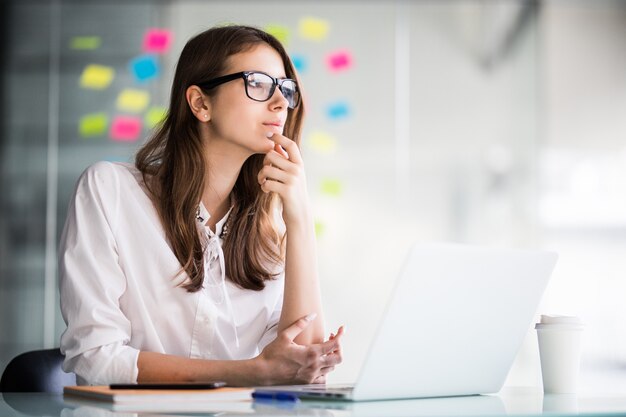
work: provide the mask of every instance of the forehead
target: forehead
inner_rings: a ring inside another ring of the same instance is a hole
[[[278,78],[283,78],[286,76],[282,59],[279,53],[275,49],[264,43],[260,43],[247,51],[238,53],[229,57],[227,64],[228,69],[226,73],[231,73],[243,71],[261,71]]]

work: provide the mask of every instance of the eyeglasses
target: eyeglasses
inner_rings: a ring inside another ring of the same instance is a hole
[[[281,79],[275,78],[263,72],[252,71],[250,72],[240,72],[223,76],[198,84],[199,86],[209,90],[227,82],[241,78],[244,78],[246,95],[251,99],[255,101],[262,102],[268,101],[273,95],[277,86],[288,103],[288,108],[293,109],[299,105],[300,99],[300,93],[296,82],[291,79]]]

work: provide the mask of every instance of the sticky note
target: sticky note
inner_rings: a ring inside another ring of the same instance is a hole
[[[308,67],[308,62],[305,56],[299,54],[295,54],[290,57],[295,68],[299,73],[302,73],[306,71]]]
[[[327,178],[321,181],[320,186],[320,191],[321,193],[329,196],[336,197],[340,195],[342,191],[342,186],[340,180]]]
[[[115,75],[115,70],[111,67],[94,64],[89,64],[83,71],[81,75],[80,82],[81,87],[89,89],[102,90],[108,87],[111,83]]]
[[[341,101],[336,102],[332,103],[327,106],[326,113],[329,118],[333,120],[343,119],[347,118],[350,114],[350,108],[347,102]]]
[[[324,233],[325,227],[324,223],[318,220],[315,220],[314,224],[314,228],[316,237],[320,237]]]
[[[313,41],[321,41],[327,38],[330,26],[327,20],[311,17],[305,17],[299,20],[299,33],[302,38]]]
[[[347,70],[351,68],[353,64],[353,60],[352,55],[348,50],[342,49],[344,50],[338,50],[327,55],[326,60],[327,65],[328,69],[332,72],[339,72]]]
[[[146,53],[165,54],[169,49],[171,44],[172,38],[172,34],[170,30],[164,29],[155,28],[151,28],[146,31],[143,39],[142,50]]]
[[[159,74],[159,64],[155,56],[151,55],[142,55],[130,61],[130,70],[138,82],[144,82],[157,77]]]
[[[326,154],[335,152],[336,147],[336,142],[334,138],[330,135],[324,132],[318,132],[320,131],[311,133],[308,142],[310,147],[317,152]]]
[[[147,108],[150,100],[150,95],[147,91],[135,89],[125,89],[120,92],[117,98],[116,105],[119,111],[132,112],[137,113],[142,111]]]
[[[79,50],[93,50],[98,48],[101,46],[102,42],[101,38],[97,36],[75,36],[70,39],[69,45],[70,49]]]
[[[137,117],[121,116],[116,116],[113,120],[110,130],[110,137],[115,141],[135,141],[138,139],[142,129],[142,123],[141,119]]]
[[[163,107],[154,106],[149,109],[145,116],[144,121],[147,127],[150,129],[154,128],[164,120],[167,114],[167,109]]]
[[[106,132],[108,122],[108,118],[106,113],[91,113],[93,114],[88,114],[82,117],[79,122],[79,135],[86,138],[101,135]]]
[[[263,29],[268,33],[275,37],[285,46],[288,44],[290,36],[289,28],[283,25],[275,24],[269,24]]]

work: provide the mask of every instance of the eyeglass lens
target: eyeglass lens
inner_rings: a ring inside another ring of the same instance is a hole
[[[266,74],[260,73],[251,73],[247,75],[246,84],[247,93],[250,98],[260,101],[266,101],[273,95],[275,88],[274,80]],[[282,94],[288,102],[288,106],[291,108],[295,108],[298,103],[298,95],[296,83],[291,80],[283,80],[279,88]]]

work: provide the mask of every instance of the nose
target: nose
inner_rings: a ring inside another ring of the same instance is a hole
[[[273,111],[277,111],[289,108],[288,107],[288,103],[287,99],[283,96],[282,92],[278,86],[276,86],[275,90],[269,103],[270,107]]]

